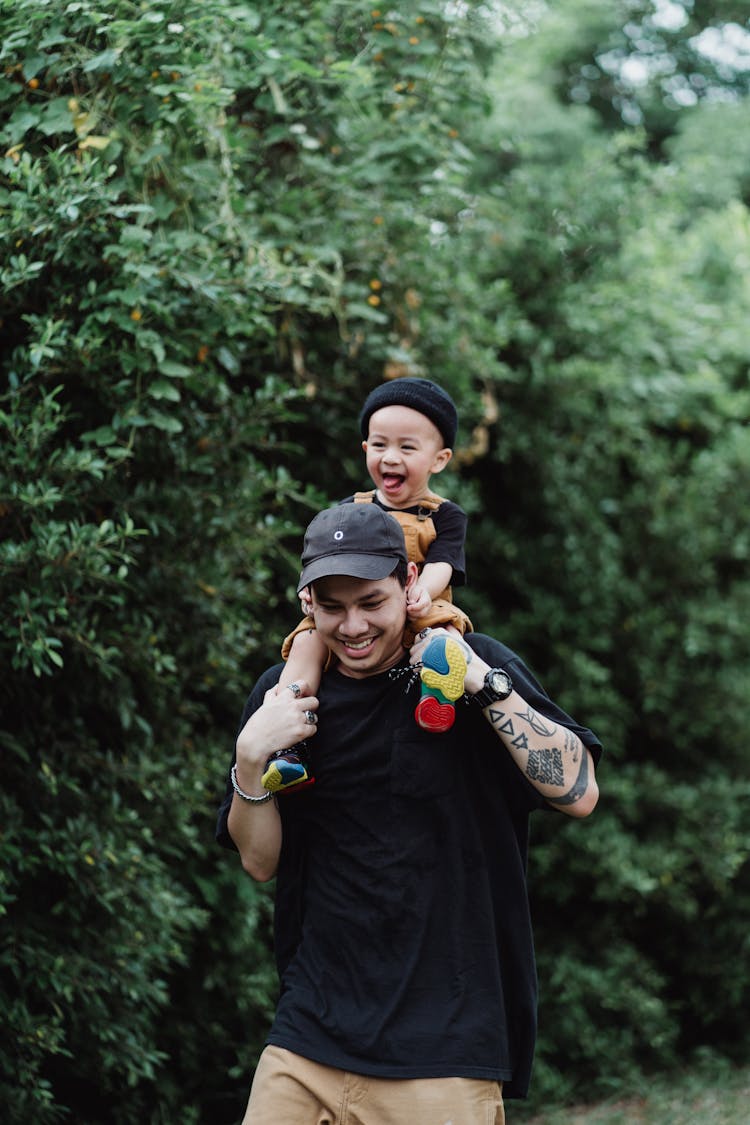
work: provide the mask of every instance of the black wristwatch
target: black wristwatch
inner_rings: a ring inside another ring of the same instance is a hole
[[[504,700],[509,697],[513,689],[512,681],[507,672],[499,668],[492,668],[485,675],[483,687],[471,697],[472,701],[482,708],[494,703]]]

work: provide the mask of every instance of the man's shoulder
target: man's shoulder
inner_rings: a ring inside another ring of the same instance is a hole
[[[502,642],[486,634],[472,632],[465,634],[464,641],[484,660],[494,666],[503,666],[519,660],[518,654]]]
[[[265,669],[258,677],[255,683],[254,690],[261,689],[265,691],[277,682],[285,665],[282,661]]]
[[[268,668],[258,676],[246,700],[241,723],[244,724],[252,713],[261,705],[266,692],[278,682],[284,667],[282,662]]]
[[[499,667],[508,671],[517,690],[530,702],[534,699],[540,704],[549,697],[534,673],[519,654],[502,642],[486,634],[472,632],[465,634],[464,639],[478,656],[492,667]]]

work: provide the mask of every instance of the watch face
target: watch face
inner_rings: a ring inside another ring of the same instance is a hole
[[[512,689],[510,678],[505,672],[495,669],[487,675],[487,682],[490,689],[502,696],[509,694]]]
[[[512,693],[513,687],[511,678],[506,672],[500,669],[491,669],[485,674],[484,684],[481,690],[471,697],[483,708],[497,702],[504,700]]]

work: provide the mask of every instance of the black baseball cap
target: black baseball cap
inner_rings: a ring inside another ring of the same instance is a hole
[[[403,532],[397,520],[375,504],[351,502],[324,510],[314,517],[306,531],[301,559],[302,568],[297,587],[298,591],[317,579],[333,575],[344,575],[367,580],[376,580],[390,576],[399,561],[407,562],[407,556]]]

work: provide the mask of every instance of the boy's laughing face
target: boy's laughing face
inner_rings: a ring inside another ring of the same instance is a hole
[[[452,457],[452,451],[444,446],[442,435],[432,421],[418,411],[402,405],[389,405],[374,412],[369,421],[368,439],[361,444],[366,455],[367,470],[377,490],[379,499],[388,506],[404,509],[415,505],[428,490],[430,477],[444,468]]]

